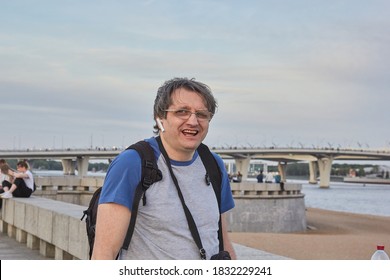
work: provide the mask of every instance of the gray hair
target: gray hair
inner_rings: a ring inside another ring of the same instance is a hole
[[[216,111],[217,106],[217,102],[212,93],[210,88],[206,84],[196,81],[193,77],[192,79],[184,78],[174,78],[167,81],[158,89],[154,104],[154,119],[159,118],[166,118],[166,110],[173,104],[172,98],[172,94],[178,89],[183,88],[190,91],[196,92],[203,98],[208,111],[214,115]],[[158,133],[159,129],[157,125],[154,126],[155,131],[153,132]]]

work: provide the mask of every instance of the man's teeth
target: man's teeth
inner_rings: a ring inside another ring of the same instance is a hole
[[[186,134],[196,135],[198,132],[199,131],[193,130],[183,130],[183,133]]]

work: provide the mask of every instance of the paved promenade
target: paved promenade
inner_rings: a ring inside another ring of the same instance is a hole
[[[26,244],[19,243],[15,239],[8,237],[5,233],[0,233],[0,260],[49,260],[49,259],[40,254],[38,250],[32,250],[26,247]]]
[[[9,237],[4,233],[0,233],[0,260],[51,260],[39,254],[39,250],[32,250],[26,247],[26,245],[18,242],[14,239]],[[287,258],[262,251],[247,247],[238,244],[234,244],[235,249],[239,259],[244,260],[268,260],[287,259]]]

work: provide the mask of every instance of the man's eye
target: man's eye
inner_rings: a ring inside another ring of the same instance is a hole
[[[188,115],[188,110],[181,109],[183,110],[178,110],[175,112],[178,116],[179,115],[183,116]]]
[[[196,112],[196,116],[199,118],[204,119],[208,119],[209,117],[209,113],[207,112]]]

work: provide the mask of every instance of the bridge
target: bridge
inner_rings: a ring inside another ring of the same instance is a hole
[[[370,160],[385,161],[390,160],[390,150],[380,149],[372,149],[320,148],[293,148],[289,147],[285,148],[273,147],[264,148],[254,147],[236,147],[222,148],[214,147],[210,150],[220,155],[224,159],[230,159],[234,160],[237,168],[243,175],[243,179],[247,178],[249,166],[251,160],[266,160],[278,162],[278,169],[283,182],[286,177],[286,167],[289,162],[309,162],[310,177],[309,183],[317,183],[317,175],[319,172],[320,182],[320,187],[325,188],[329,187],[331,167],[334,160]],[[62,161],[64,174],[74,175],[77,167],[79,177],[87,174],[89,160],[94,159],[106,159],[111,160],[119,154],[122,150],[118,149],[77,149],[55,150],[50,149],[40,150],[0,150],[0,158],[9,159],[58,159]]]

